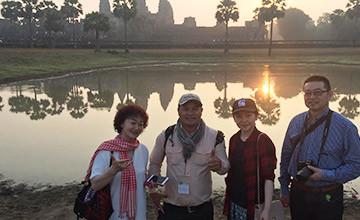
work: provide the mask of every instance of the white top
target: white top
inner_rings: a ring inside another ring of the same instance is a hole
[[[146,178],[146,169],[148,161],[148,150],[146,146],[140,143],[140,146],[135,149],[133,156],[133,163],[136,175],[137,191],[137,195],[136,220],[146,220],[146,191],[144,185]],[[109,220],[128,220],[125,214],[122,218],[119,217],[120,199],[121,172],[118,172],[115,176],[110,183],[110,189],[112,201],[112,204],[114,211]],[[102,174],[109,168],[110,162],[110,151],[99,151],[94,161],[91,174],[90,179]],[[119,152],[114,152],[113,154],[116,159],[119,159]]]

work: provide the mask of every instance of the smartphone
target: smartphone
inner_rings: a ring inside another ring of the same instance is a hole
[[[154,174],[150,176],[147,180],[147,182],[154,182],[159,185],[163,185],[162,186],[167,182],[169,178],[167,177],[159,176]]]

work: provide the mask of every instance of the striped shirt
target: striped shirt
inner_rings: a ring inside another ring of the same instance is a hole
[[[333,112],[331,119],[328,135],[320,158],[320,151],[326,120],[323,122],[304,138],[302,146],[300,151],[300,143],[298,143],[292,155],[293,146],[292,144],[296,138],[302,131],[306,118],[310,116],[308,111],[295,116],[290,123],[284,141],[281,155],[280,172],[279,180],[281,185],[281,192],[284,196],[289,194],[289,178],[291,177],[295,179],[297,171],[297,158],[299,153],[299,161],[303,161],[312,160],[318,168],[322,169],[322,181],[312,181],[308,180],[305,184],[311,187],[320,187],[330,185],[335,183],[339,183],[343,184],[360,176],[360,140],[357,128],[353,123],[338,113]],[[323,116],[329,112],[329,108],[317,117],[315,121],[319,120]],[[310,119],[306,128],[311,126]],[[319,158],[319,164],[316,164],[318,160]]]

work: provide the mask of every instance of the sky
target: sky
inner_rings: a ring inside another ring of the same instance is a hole
[[[169,0],[173,8],[175,24],[182,24],[185,17],[196,17],[197,26],[214,26],[216,23],[215,15],[217,6],[220,2],[220,0]],[[346,5],[350,0],[286,0],[288,7],[294,7],[303,10],[307,14],[315,21],[324,13],[330,13],[336,9],[341,9],[346,10]],[[240,14],[239,21],[230,26],[243,26],[245,21],[252,20],[254,14],[253,12],[255,8],[261,6],[261,0],[235,0]],[[83,6],[84,14],[90,13],[93,11],[98,11],[100,0],[78,0]],[[150,11],[153,13],[157,12],[159,0],[146,0],[146,3]],[[62,5],[65,0],[53,0],[58,6]],[[110,0],[110,4],[112,5],[113,0]],[[0,0],[1,2],[6,0]]]

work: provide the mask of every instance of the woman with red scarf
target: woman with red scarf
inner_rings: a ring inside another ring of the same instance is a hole
[[[110,183],[110,190],[112,205],[114,211],[109,219],[113,220],[115,219],[128,220],[133,219],[142,220],[146,220],[146,193],[144,183],[146,180],[146,168],[148,161],[148,150],[146,146],[138,142],[137,138],[147,126],[148,120],[148,116],[144,109],[134,104],[130,104],[120,108],[116,114],[114,121],[114,128],[119,133],[113,140],[105,141],[98,147],[91,160],[85,180],[90,179],[92,187],[95,191],[101,189]]]
[[[270,220],[269,213],[273,195],[274,181],[275,176],[274,171],[276,167],[276,158],[274,145],[270,138],[265,134],[260,132],[255,125],[258,115],[258,111],[255,102],[251,99],[240,99],[234,102],[232,112],[234,120],[240,130],[231,137],[229,147],[229,159],[231,167],[226,178],[226,189],[224,210],[224,214],[228,216],[228,220],[241,220],[245,219],[250,220],[254,220],[254,205],[260,203],[265,203],[264,209],[260,216],[259,220]],[[260,195],[258,195],[257,181],[257,166],[259,165],[259,171]],[[259,158],[259,164],[257,162],[257,155]],[[260,201],[257,201],[259,196]]]

